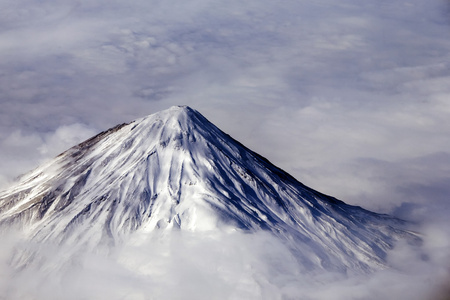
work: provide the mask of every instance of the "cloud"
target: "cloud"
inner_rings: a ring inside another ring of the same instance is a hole
[[[329,272],[303,273],[303,268],[287,245],[271,235],[263,232],[249,233],[233,233],[205,232],[201,233],[156,231],[151,233],[137,234],[125,244],[110,248],[97,248],[93,251],[80,252],[65,262],[74,250],[43,243],[38,245],[18,243],[17,239],[5,239],[7,245],[15,245],[38,251],[44,259],[39,265],[31,264],[23,270],[15,273],[2,261],[1,274],[8,284],[0,287],[0,299],[21,299],[25,297],[32,299],[78,299],[83,298],[108,299],[244,299],[352,299],[427,299],[450,274],[442,263],[442,249],[435,249],[436,245],[448,249],[448,235],[441,236],[439,245],[433,241],[421,248],[415,248],[408,245],[398,245],[388,256],[393,268],[369,274],[347,275]],[[447,238],[444,245],[441,237]]]
[[[41,133],[25,133],[20,130],[16,130],[6,136],[2,142],[3,157],[0,161],[0,167],[3,171],[0,177],[0,187],[5,187],[13,182],[16,176],[21,175],[30,170],[30,165],[36,166],[48,159],[54,157],[60,153],[90,137],[97,133],[97,131],[83,124],[75,123],[76,124],[64,125],[57,128],[55,132]]]
[[[41,153],[45,155],[48,153],[51,155],[56,155],[75,145],[88,138],[97,134],[97,132],[83,124],[76,123],[69,125],[65,125],[58,128],[54,133],[48,134],[45,137],[45,144],[38,148]]]

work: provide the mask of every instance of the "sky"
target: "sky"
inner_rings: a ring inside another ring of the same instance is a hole
[[[225,132],[312,188],[367,209],[425,223],[424,231],[429,232],[439,260],[450,261],[448,256],[438,256],[450,247],[447,216],[450,211],[450,81],[450,2],[446,0],[361,0],[332,0],[226,1],[203,0],[181,1],[138,0],[132,1],[101,0],[81,1],[28,0],[14,1],[0,0],[0,189],[11,185],[16,177],[89,137],[113,126],[177,105],[188,105],[200,112]]]

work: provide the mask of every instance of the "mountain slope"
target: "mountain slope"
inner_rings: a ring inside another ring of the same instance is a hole
[[[0,227],[20,226],[34,241],[50,241],[69,245],[93,248],[99,245],[123,243],[134,232],[146,233],[156,230],[220,231],[229,232],[236,230],[250,232],[262,229],[271,232],[291,245],[306,269],[322,268],[332,270],[368,270],[385,266],[385,254],[400,239],[415,239],[412,234],[402,229],[403,223],[386,215],[379,215],[343,202],[310,189],[221,131],[198,112],[188,107],[174,107],[132,122],[114,127],[66,151],[50,162],[23,176],[18,184],[0,194]]]

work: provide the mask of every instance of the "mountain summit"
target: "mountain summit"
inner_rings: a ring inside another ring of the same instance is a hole
[[[195,232],[201,231],[246,232],[264,230],[284,240],[295,248],[302,263],[308,269],[318,268],[336,270],[369,270],[385,266],[385,254],[400,239],[414,237],[411,233],[402,229],[403,223],[386,215],[376,214],[325,195],[305,186],[288,174],[221,131],[198,112],[186,106],[178,106],[107,130],[64,152],[48,163],[23,176],[16,185],[0,194],[0,227],[20,226],[34,241],[52,241],[58,243],[93,247],[103,244],[120,244],[135,232],[147,233],[157,230],[171,231],[176,230]]]

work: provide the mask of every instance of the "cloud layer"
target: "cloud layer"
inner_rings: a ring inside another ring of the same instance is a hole
[[[3,285],[0,285],[0,299],[50,299],[227,299],[299,299],[323,300],[327,299],[348,300],[365,299],[369,300],[384,299],[432,300],[439,292],[440,285],[448,272],[434,256],[423,259],[424,251],[405,245],[399,246],[388,255],[394,268],[369,274],[351,274],[347,275],[329,272],[304,273],[302,267],[289,247],[270,234],[261,232],[252,234],[209,232],[198,233],[180,232],[156,232],[143,236],[136,236],[125,245],[109,248],[109,252],[100,251],[80,253],[65,264],[60,264],[72,250],[43,244],[38,245],[19,243],[11,238],[2,240],[22,248],[39,249],[40,255],[44,254],[44,260],[38,265],[31,264],[23,271],[15,272],[2,260],[0,270]],[[434,253],[425,247],[427,255]]]

